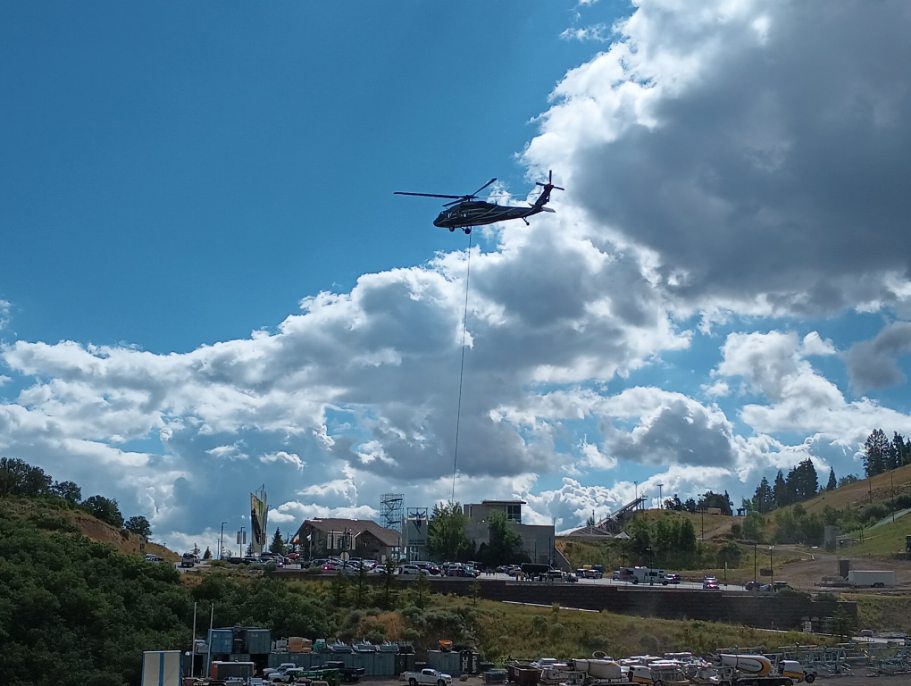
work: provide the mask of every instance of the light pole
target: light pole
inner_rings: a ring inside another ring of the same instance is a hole
[[[654,577],[652,574],[653,563],[652,552],[652,547],[647,545],[646,550],[648,552],[649,566],[649,581],[650,585],[654,585]]]
[[[224,546],[223,542],[224,538],[224,527],[227,522],[221,521],[221,526],[219,542],[219,546],[218,559],[221,560],[224,558]]]
[[[634,480],[634,509],[639,509],[638,506],[638,480]]]
[[[774,591],[774,580],[773,557],[773,547],[771,544],[769,547],[770,569],[770,586]]]
[[[891,496],[890,494],[891,500],[890,505],[892,512],[892,523],[895,523],[895,517],[894,494],[894,487],[893,474],[890,470],[890,490]]]
[[[662,492],[663,483],[658,483],[656,484],[659,490],[659,494],[658,509],[663,509]]]
[[[704,541],[704,524],[705,504],[703,499],[702,503],[701,508],[701,540]]]
[[[753,542],[754,550],[754,571],[753,586],[753,590],[756,590],[757,582],[757,572],[758,568],[757,555],[757,545],[758,545],[756,541]]]
[[[246,535],[245,526],[241,526],[240,530],[237,533],[237,542],[239,546],[239,557],[244,557],[244,549],[243,547],[246,543]]]

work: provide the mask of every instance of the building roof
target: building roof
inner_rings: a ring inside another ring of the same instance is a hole
[[[401,544],[400,532],[382,527],[374,521],[366,520],[335,518],[315,518],[306,521],[301,525],[301,529],[308,526],[321,532],[340,531],[349,530],[356,537],[362,533],[368,532],[376,538],[384,545],[390,547],[395,547]]]
[[[498,504],[496,505],[505,504],[518,504],[522,505],[527,504],[526,501],[520,500],[482,500],[481,504],[484,505]]]

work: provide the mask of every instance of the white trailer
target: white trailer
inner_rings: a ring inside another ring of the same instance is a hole
[[[878,588],[896,585],[896,572],[893,570],[849,570],[847,579],[850,585],[860,587],[871,587]]]
[[[154,650],[143,652],[141,680],[142,686],[180,686],[182,677],[181,662],[181,650]]]

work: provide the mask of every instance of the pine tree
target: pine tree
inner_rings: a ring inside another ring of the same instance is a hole
[[[760,513],[767,513],[774,509],[776,505],[773,491],[766,477],[763,477],[754,494],[753,501],[753,509]]]
[[[789,504],[787,486],[782,471],[779,469],[774,482],[773,492],[776,508]]]
[[[270,552],[278,554],[284,554],[285,544],[283,539],[279,528],[276,528],[274,536],[269,548]]]
[[[830,468],[830,473],[826,487],[826,491],[830,491],[834,490],[837,486],[837,481],[834,472],[834,468]]]
[[[868,436],[865,442],[863,460],[867,477],[871,477],[884,472],[887,468],[886,465],[890,444],[883,431],[877,428]]]
[[[212,558],[212,554],[210,549],[207,545],[207,547],[203,555],[203,559],[205,560],[209,560]]]
[[[911,442],[906,443],[901,434],[894,432],[892,443],[893,449],[896,457],[895,468],[902,466],[911,462]]]

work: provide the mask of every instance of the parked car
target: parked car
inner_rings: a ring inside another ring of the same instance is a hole
[[[429,561],[413,561],[412,565],[413,564],[424,570],[431,575],[438,575],[441,573],[441,569],[435,564]]]
[[[412,564],[403,564],[398,567],[398,574],[403,575],[429,575],[429,572],[416,565]]]
[[[146,554],[144,558],[147,562],[155,563],[155,564],[163,562],[163,558],[157,555],[153,554]]]
[[[705,577],[703,581],[703,590],[719,590],[720,588],[716,578],[714,577]]]
[[[758,589],[762,592],[776,592],[787,589],[789,590],[793,590],[791,586],[786,582],[782,581],[778,581],[768,584],[764,584]]]
[[[192,568],[197,564],[198,560],[197,556],[193,553],[188,552],[182,555],[180,563],[180,567],[185,568]]]
[[[760,589],[762,585],[760,582],[753,580],[747,582],[744,586],[745,590],[751,591]]]
[[[682,580],[680,574],[674,573],[670,573],[665,575],[664,581],[668,584],[680,584]]]

